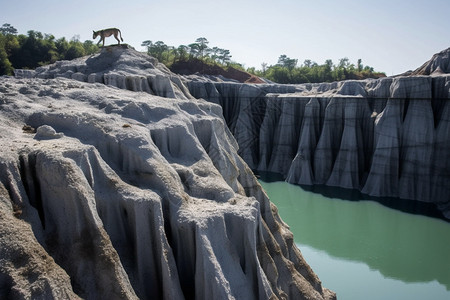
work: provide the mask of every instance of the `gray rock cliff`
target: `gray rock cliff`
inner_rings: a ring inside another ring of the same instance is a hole
[[[292,234],[280,218],[250,169],[237,152],[238,145],[225,123],[220,105],[194,99],[184,87],[184,83],[173,74],[164,75],[165,69],[151,64],[152,60],[131,49],[117,47],[104,50],[99,55],[68,62],[60,62],[25,74],[15,73],[18,78],[0,77],[0,299],[50,299],[335,299],[335,294],[323,287],[296,247]],[[129,62],[144,60],[143,74],[130,67]],[[102,67],[114,62],[115,66],[106,71],[89,61],[100,60]],[[137,77],[142,79],[140,89],[128,82],[138,83]]]
[[[446,74],[450,73],[450,48],[447,49],[435,54],[430,60],[426,62],[420,67],[413,71],[408,74],[413,75],[439,75]]]
[[[435,203],[446,217],[450,219],[450,174],[447,169],[450,158],[449,138],[450,74],[433,75],[435,76],[404,76],[374,80],[348,81],[318,84],[284,85],[257,85],[215,82],[202,83],[198,81],[189,82],[188,87],[194,97],[201,97],[222,106],[224,118],[240,146],[238,152],[253,170],[276,172],[282,174],[288,182],[303,185],[326,185],[359,190],[368,195],[380,197],[394,197]]]

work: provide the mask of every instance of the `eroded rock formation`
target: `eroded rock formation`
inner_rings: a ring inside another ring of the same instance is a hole
[[[212,299],[334,299],[334,294],[323,287],[294,244],[293,237],[244,161],[237,154],[237,144],[223,120],[221,106],[179,95],[178,99],[157,97],[148,92],[135,92],[63,78],[50,79],[1,77],[0,85],[0,299],[44,298],[49,299]]]
[[[192,97],[181,80],[181,77],[173,73],[164,65],[160,63],[154,58],[143,53],[137,51],[125,44],[122,45],[105,47],[97,54],[68,61],[59,61],[53,64],[40,67],[35,70],[15,70],[15,77],[20,78],[40,78],[44,79],[63,78],[73,79],[79,81],[93,83],[99,83],[124,89],[135,91],[142,91],[162,97],[186,99]]]
[[[214,82],[190,81],[188,85],[192,95],[222,105],[225,120],[240,146],[238,153],[252,169],[280,173],[291,183],[306,185],[322,184],[359,190],[368,195],[383,197],[397,197],[435,203],[446,217],[450,219],[450,130],[450,75],[385,78],[376,80],[348,81],[318,84],[284,85],[254,85]]]
[[[450,75],[445,74],[445,57],[439,57],[425,67],[432,76],[405,76],[373,80],[294,85],[260,84],[239,84],[216,78],[175,75],[154,59],[125,46],[104,48],[99,54],[70,61],[64,61],[33,70],[16,70],[16,78],[0,77],[0,298],[27,299],[31,297],[106,299],[277,299],[332,299],[335,295],[323,287],[296,247],[291,234],[253,175],[251,169],[280,173],[291,183],[311,185],[320,184],[356,189],[370,195],[399,197],[435,203],[450,219],[450,94]]]
[[[435,54],[430,60],[426,62],[420,67],[413,71],[408,74],[411,75],[439,75],[446,74],[450,73],[450,48],[447,49]]]

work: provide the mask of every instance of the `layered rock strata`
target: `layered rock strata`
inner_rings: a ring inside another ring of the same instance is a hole
[[[100,83],[134,91],[141,91],[165,97],[184,99],[202,98],[222,106],[223,114],[229,128],[238,142],[240,155],[252,169],[280,173],[291,183],[311,185],[322,184],[359,190],[368,195],[382,197],[395,197],[436,203],[445,216],[450,217],[450,177],[447,164],[449,152],[448,134],[449,88],[448,71],[450,48],[435,55],[421,67],[407,74],[424,74],[432,76],[401,76],[372,80],[292,85],[266,84],[239,84],[216,78],[191,75],[186,77],[175,75],[153,58],[124,46],[104,48],[99,54],[70,61],[64,61],[32,71],[17,71],[17,76],[48,78],[64,77],[92,83]]]
[[[254,85],[216,82],[190,81],[188,87],[193,96],[222,105],[224,118],[240,146],[238,153],[252,169],[280,173],[291,183],[306,185],[321,184],[359,190],[368,195],[382,197],[397,197],[435,203],[446,217],[450,219],[450,134],[450,75],[386,78],[375,80],[351,81],[317,84],[287,85]]]
[[[334,294],[323,287],[296,247],[287,225],[283,223],[251,171],[237,153],[238,145],[223,121],[221,106],[201,100],[166,98],[151,95],[147,92],[131,92],[100,84],[90,84],[65,78],[47,79],[18,79],[1,77],[0,85],[0,299],[50,299],[280,299],[334,299]]]

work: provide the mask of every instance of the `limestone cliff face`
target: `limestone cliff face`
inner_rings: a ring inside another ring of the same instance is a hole
[[[207,99],[222,106],[225,119],[240,147],[238,153],[252,169],[281,173],[291,183],[308,185],[321,184],[359,190],[369,195],[395,197],[436,203],[445,215],[450,219],[450,143],[450,113],[450,75],[387,78],[361,81],[348,81],[319,84],[285,85],[255,85],[211,82],[207,83],[189,82],[188,86],[193,96]]]
[[[294,244],[293,237],[246,164],[237,153],[237,144],[223,120],[221,107],[203,100],[157,97],[148,92],[133,92],[101,84],[92,84],[65,78],[47,79],[35,78],[23,79],[0,77],[0,299],[169,299],[334,299],[334,294],[323,287]]]

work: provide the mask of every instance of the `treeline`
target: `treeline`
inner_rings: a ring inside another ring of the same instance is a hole
[[[176,62],[181,61],[197,60],[199,59],[206,63],[213,64],[217,64],[225,66],[231,63],[231,56],[229,50],[216,47],[209,47],[209,42],[206,38],[202,37],[196,40],[195,42],[188,45],[180,45],[177,47],[167,45],[162,41],[153,42],[149,40],[143,41],[141,45],[147,48],[147,53],[156,58],[162,63],[169,67]]]
[[[231,55],[229,50],[216,47],[209,47],[209,42],[206,38],[202,37],[197,39],[194,43],[187,45],[181,45],[177,47],[167,45],[161,41],[153,42],[149,40],[144,41],[141,45],[147,48],[147,53],[156,58],[170,68],[178,62],[191,62],[196,65],[199,60],[208,65],[220,66],[225,69],[230,66],[260,77],[265,78],[274,82],[287,84],[328,82],[352,79],[360,79],[386,77],[385,73],[374,71],[373,67],[363,65],[360,58],[356,64],[351,63],[348,58],[343,58],[336,64],[330,59],[326,60],[324,64],[319,64],[308,59],[298,66],[298,60],[290,58],[285,55],[280,56],[277,64],[270,66],[263,62],[259,71],[255,68],[249,68],[245,69],[241,64],[231,61]]]
[[[257,76],[266,78],[274,82],[288,84],[329,82],[352,79],[378,78],[386,76],[385,73],[379,72],[375,72],[373,67],[363,65],[361,59],[358,60],[356,65],[350,62],[348,58],[343,58],[335,65],[331,59],[326,60],[325,63],[320,65],[308,59],[303,62],[300,66],[297,66],[299,60],[290,58],[285,55],[280,55],[277,65],[269,66],[263,62],[261,71],[254,68],[247,69],[248,72]]]
[[[31,30],[27,32],[27,35],[17,34],[17,30],[9,24],[3,24],[0,28],[0,75],[13,75],[14,69],[33,69],[37,67],[55,62],[59,60],[69,60],[86,55],[92,54],[97,52],[99,48],[91,41],[80,42],[78,38],[74,37],[69,41],[64,38],[56,39],[52,34],[43,34],[37,31]]]

